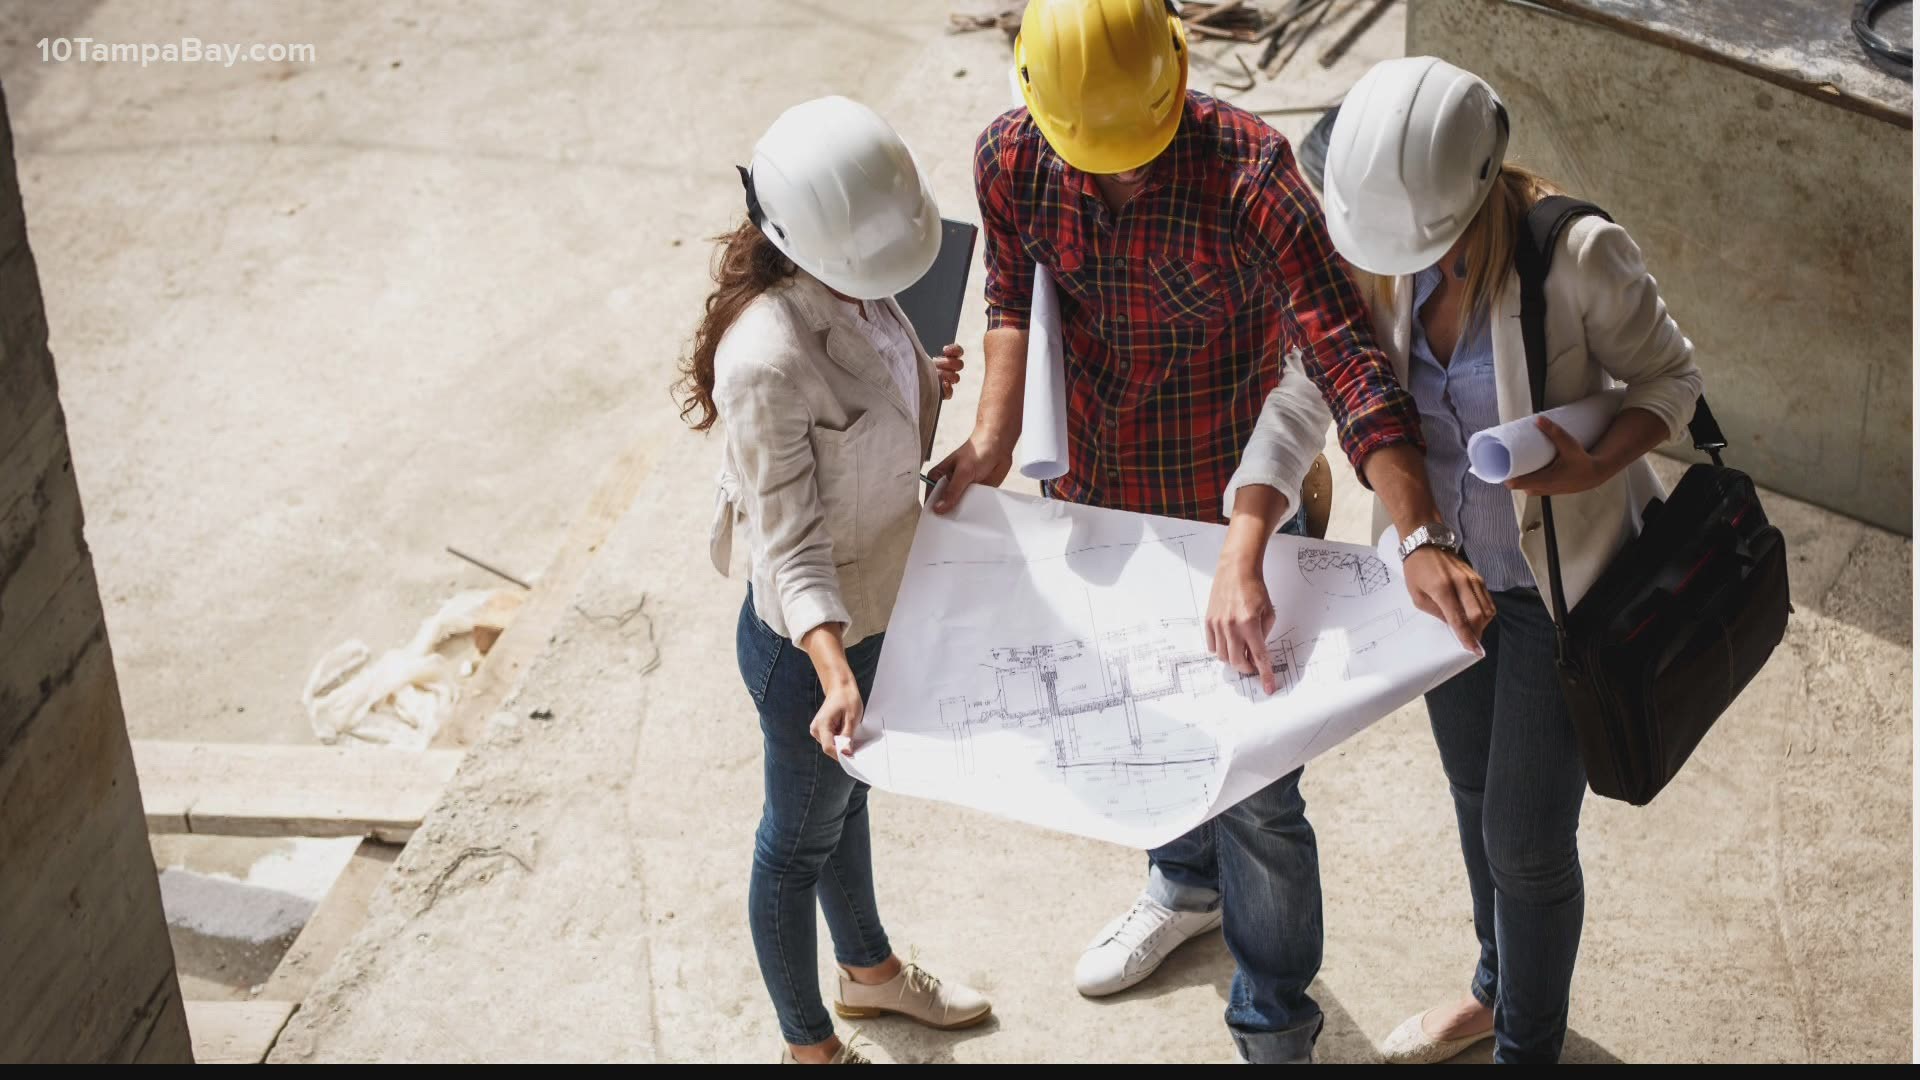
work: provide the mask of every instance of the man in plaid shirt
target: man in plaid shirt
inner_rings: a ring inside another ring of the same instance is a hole
[[[988,316],[982,396],[974,434],[931,473],[948,482],[934,510],[950,510],[968,484],[1003,481],[1019,434],[1034,263],[1047,267],[1058,289],[1066,367],[1069,470],[1047,490],[1052,497],[1118,509],[1230,523],[1206,617],[1208,645],[1225,662],[1275,688],[1265,641],[1275,617],[1261,572],[1267,539],[1289,518],[1306,462],[1286,460],[1256,434],[1257,421],[1317,423],[1302,397],[1323,396],[1355,471],[1380,494],[1402,535],[1441,519],[1427,486],[1415,406],[1371,337],[1362,302],[1340,266],[1285,139],[1255,116],[1186,88],[1185,41],[1179,20],[1157,0],[1031,0],[1015,49],[1027,104],[996,119],[977,140],[974,178],[984,226]],[[1323,1015],[1306,990],[1319,968],[1322,940],[1317,851],[1294,772],[1151,856],[1149,889],[1087,949],[1075,977],[1083,994],[1112,993],[1143,980],[1180,942],[1221,923],[1238,966],[1226,1018],[1244,1060],[1308,1061]],[[1449,549],[1425,546],[1406,558],[1405,572],[1416,605],[1447,620],[1470,648],[1493,611],[1479,577]],[[1283,372],[1282,356],[1295,349],[1317,391]]]

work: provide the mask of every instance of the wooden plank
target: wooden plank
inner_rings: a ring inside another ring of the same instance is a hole
[[[374,893],[403,847],[371,840],[363,840],[259,993],[261,999],[297,1003],[302,1001],[363,924]]]
[[[250,1001],[189,1001],[184,1004],[191,1035],[195,1062],[199,1064],[258,1064],[263,1062],[292,1014],[295,1005],[291,1002],[254,1000]]]
[[[457,769],[462,753],[448,750],[412,752],[373,748],[136,741],[133,748],[150,832],[165,832],[183,827],[189,833],[240,836],[365,836],[396,843],[404,842],[419,825]]]
[[[542,655],[581,585],[595,553],[635,499],[650,465],[644,446],[658,437],[650,431],[639,438],[609,466],[580,516],[573,522],[558,553],[478,668],[453,714],[436,735],[435,746],[469,746],[484,732],[487,718],[511,696],[532,664]]]

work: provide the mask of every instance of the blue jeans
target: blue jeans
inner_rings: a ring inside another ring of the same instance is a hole
[[[1494,1010],[1495,1060],[1501,1063],[1554,1063],[1560,1056],[1567,1028],[1569,991],[1584,918],[1584,889],[1576,837],[1587,781],[1555,666],[1553,624],[1536,591],[1516,590],[1494,594],[1496,617],[1483,638],[1486,658],[1426,695],[1431,726],[1453,797],[1481,951],[1470,992]]]
[[[1223,910],[1223,935],[1237,966],[1225,1019],[1242,1056],[1251,1063],[1307,1062],[1325,1018],[1308,990],[1321,965],[1324,934],[1316,840],[1297,786],[1303,770],[1297,770],[1171,843],[1149,851],[1149,896],[1166,907],[1183,911]],[[1296,536],[1305,533],[1299,514],[1279,531]]]
[[[822,999],[817,961],[815,903],[824,912],[838,963],[847,967],[876,967],[893,955],[875,901],[867,808],[868,786],[851,778],[808,733],[811,722],[825,695],[807,654],[773,631],[756,615],[750,592],[735,631],[739,671],[757,708],[764,737],[764,804],[755,844],[748,899],[750,929],[763,979],[775,1007],[784,1040],[793,1045],[815,1045],[835,1032]],[[883,638],[875,634],[846,650],[863,699],[870,695]]]

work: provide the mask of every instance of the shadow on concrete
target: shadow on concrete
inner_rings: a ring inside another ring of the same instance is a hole
[[[42,61],[37,43],[43,39],[70,39],[79,35],[103,0],[64,0],[60,3],[35,2],[31,0],[8,0],[0,3],[0,59],[0,84],[4,84],[10,111],[17,116],[31,104],[48,76],[57,68],[58,64]]]
[[[992,1035],[1000,1029],[1000,1019],[996,1013],[974,1028],[949,1032],[931,1030],[914,1021],[899,1017],[886,1017],[858,1022],[857,1031],[867,1039],[881,1047],[898,1062],[904,1064],[956,1064],[955,1048],[964,1042]]]
[[[1214,932],[1195,939],[1174,952],[1148,982],[1107,1000],[1149,1000],[1191,987],[1211,985],[1224,1004],[1228,999],[1236,965],[1221,935]],[[1315,1049],[1316,1063],[1380,1063],[1377,1047],[1324,981],[1317,980],[1310,990],[1327,1018]],[[1563,1050],[1562,1064],[1623,1063],[1621,1058],[1570,1028]],[[1453,1059],[1454,1064],[1492,1064],[1492,1043],[1486,1042]]]
[[[1224,1006],[1229,997],[1236,964],[1219,933],[1208,933],[1176,949],[1149,981],[1104,1001],[1150,1000],[1195,986],[1211,986],[1222,1001],[1220,1024],[1224,1026]],[[1325,1015],[1325,1023],[1315,1048],[1316,1063],[1379,1063],[1379,1057],[1367,1035],[1324,982],[1316,981],[1310,991]]]

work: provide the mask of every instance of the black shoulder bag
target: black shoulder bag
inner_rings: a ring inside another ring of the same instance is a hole
[[[1643,512],[1644,530],[1621,549],[1571,613],[1566,609],[1551,499],[1541,498],[1558,666],[1591,788],[1598,795],[1644,806],[1675,776],[1704,735],[1764,664],[1783,636],[1790,609],[1784,538],[1767,520],[1750,477],[1721,463],[1725,440],[1703,397],[1689,425],[1694,442],[1712,461],[1691,466],[1666,501],[1652,500]],[[1534,408],[1543,410],[1546,373],[1546,277],[1560,236],[1572,221],[1585,214],[1608,215],[1591,204],[1559,195],[1541,201],[1529,214],[1515,254],[1521,285],[1521,317]]]

